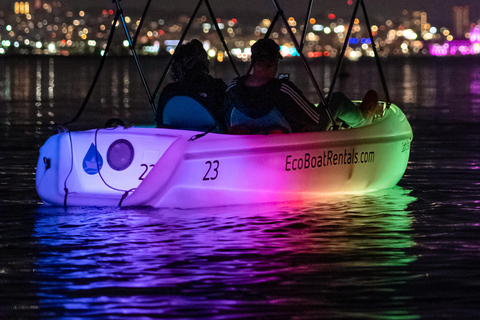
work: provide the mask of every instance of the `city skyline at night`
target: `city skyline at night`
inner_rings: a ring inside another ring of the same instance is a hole
[[[115,11],[115,6],[110,0],[94,5],[89,1],[82,2],[86,9],[74,9],[80,5],[64,1],[33,1],[14,1],[6,8],[0,6],[0,54],[44,54],[59,55],[82,54],[101,54],[106,45]],[[435,24],[431,12],[422,10],[412,11],[404,9],[398,14],[384,18],[379,13],[382,9],[371,5],[378,0],[368,0],[367,4],[373,7],[369,14],[376,43],[381,55],[437,55],[480,54],[479,36],[480,25],[475,6],[470,6],[468,0],[444,1],[444,5],[449,4],[450,19],[444,19],[442,24]],[[344,40],[355,0],[346,0],[335,4],[336,9],[320,12],[313,10],[307,26],[305,53],[309,57],[336,56]],[[242,18],[241,10],[234,14],[219,10],[226,5],[213,0],[209,2],[214,9],[219,27],[229,43],[233,54],[244,60],[249,58],[250,46],[267,32],[273,17],[260,11],[248,18]],[[142,29],[138,33],[137,51],[141,54],[165,54],[172,53],[190,17],[191,12],[181,14],[164,12],[158,15],[153,7],[161,4],[155,3],[142,25]],[[204,5],[195,18],[187,38],[200,38],[211,57],[223,62],[225,56],[207,10]],[[358,12],[346,57],[353,59],[373,55],[365,26],[363,14]],[[271,36],[281,45],[284,56],[298,55],[283,23],[278,23]],[[137,32],[141,10],[132,7],[132,2],[125,0],[120,3],[124,8],[125,18],[131,35]],[[288,14],[288,25],[298,37],[304,30],[305,18]],[[128,54],[128,43],[124,41],[114,48],[114,54]],[[405,7],[413,7],[412,1],[405,1]],[[177,5],[167,8],[172,12],[177,9]],[[429,0],[423,4],[428,7]],[[433,12],[439,12],[437,7]],[[288,8],[291,3],[286,2]]]

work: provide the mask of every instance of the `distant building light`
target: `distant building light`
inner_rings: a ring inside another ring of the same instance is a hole
[[[331,29],[329,27],[325,27],[327,28],[324,28],[324,33],[326,34],[330,34],[331,33]]]
[[[357,38],[350,38],[349,43],[352,44],[358,44],[359,42]]]
[[[313,25],[312,29],[315,31],[322,31],[324,28],[324,26],[319,24],[314,24],[316,25]]]
[[[345,27],[342,25],[338,25],[340,26],[336,26],[334,29],[334,32],[338,34],[339,33],[343,33],[345,31]]]
[[[128,40],[124,40],[123,42],[123,46],[125,47],[129,47],[129,41]]]
[[[232,48],[231,52],[233,55],[237,55],[238,56],[242,54],[242,49],[240,48]]]
[[[37,49],[38,47],[39,49],[42,48],[42,42],[38,41],[37,41],[35,45]]]
[[[153,46],[145,46],[143,50],[148,53],[155,53],[155,54],[159,52],[160,48],[160,43],[157,41],[155,41]]]
[[[179,40],[165,40],[164,44],[167,46],[177,46],[179,44]]]

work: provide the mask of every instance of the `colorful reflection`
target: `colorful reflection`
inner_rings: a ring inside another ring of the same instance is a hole
[[[417,258],[407,252],[414,244],[412,237],[412,219],[408,207],[415,199],[408,192],[398,187],[391,190],[360,196],[330,198],[308,206],[300,205],[281,206],[271,205],[228,207],[194,210],[124,209],[59,208],[39,207],[34,236],[42,251],[35,267],[41,286],[40,310],[46,310],[59,319],[73,316],[108,317],[116,315],[154,317],[252,317],[274,318],[317,312],[327,315],[347,314],[364,305],[363,297],[374,298],[379,307],[365,311],[373,317],[389,314],[402,314],[404,319],[415,319],[415,314],[404,305],[391,302],[402,283],[407,282],[410,276],[404,268]]]

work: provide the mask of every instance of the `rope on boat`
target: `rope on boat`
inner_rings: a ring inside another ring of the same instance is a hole
[[[137,189],[133,188],[129,190],[125,190],[116,188],[111,186],[106,182],[101,173],[98,156],[97,139],[98,133],[100,129],[101,128],[97,128],[95,132],[94,139],[95,156],[98,173],[100,178],[105,185],[106,186],[111,189],[116,191],[123,192],[125,192],[124,193],[121,198],[119,203],[118,206],[121,206],[123,200],[127,197],[129,193]],[[110,130],[115,129],[113,128],[111,129],[103,129],[106,130]]]
[[[69,172],[66,177],[64,183],[64,189],[65,193],[64,200],[64,205],[66,208],[67,204],[67,201],[69,190],[67,186],[67,181],[69,178],[73,170],[73,162],[74,156],[72,139],[70,131],[68,131],[69,139],[70,143],[71,159],[71,164]]]

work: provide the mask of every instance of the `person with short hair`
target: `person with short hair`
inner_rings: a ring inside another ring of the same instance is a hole
[[[273,39],[260,39],[252,46],[251,65],[253,72],[235,79],[228,87],[225,98],[227,128],[231,133],[246,134],[280,132],[287,133],[326,130],[330,122],[326,112],[318,108],[306,99],[302,92],[290,80],[276,78],[279,62],[282,58],[278,46]],[[334,119],[339,118],[352,127],[361,126],[369,121],[371,110],[376,109],[378,105],[378,94],[371,89],[367,94],[360,108],[352,102],[342,93],[333,93],[329,107]]]

